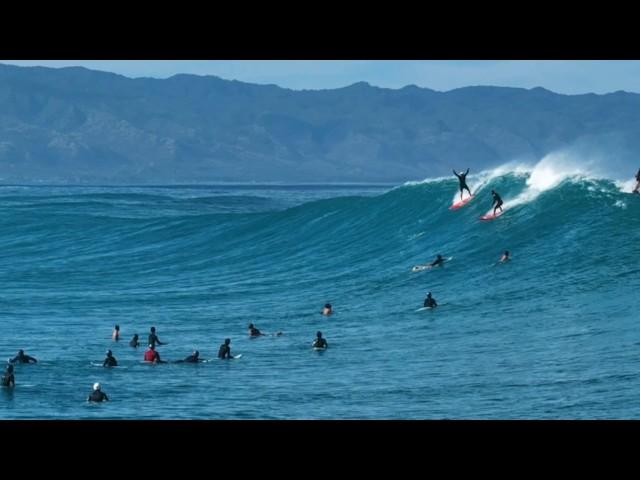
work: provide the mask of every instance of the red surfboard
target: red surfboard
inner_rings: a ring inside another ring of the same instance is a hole
[[[480,218],[481,221],[489,221],[494,220],[499,217],[505,212],[503,211],[499,211],[495,216],[493,213],[489,213],[484,215],[481,217]]]
[[[451,211],[452,210],[456,210],[463,207],[464,206],[472,200],[475,196],[476,195],[472,195],[468,197],[458,202],[457,202],[450,206]]]

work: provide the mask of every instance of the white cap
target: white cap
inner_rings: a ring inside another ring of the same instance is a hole
[[[95,384],[94,382],[93,389],[96,390],[100,390],[101,386],[100,387],[100,383],[96,382]]]

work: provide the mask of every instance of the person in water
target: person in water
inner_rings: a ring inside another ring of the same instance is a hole
[[[106,351],[106,357],[103,363],[103,367],[114,367],[118,366],[117,361],[113,355],[111,350]]]
[[[166,343],[160,341],[155,332],[157,332],[156,331],[155,327],[151,327],[149,336],[148,337],[148,343],[153,345],[155,347],[156,343],[158,345],[166,345]]]
[[[470,196],[472,195],[466,183],[466,177],[469,172],[469,167],[466,172],[458,174],[455,170],[456,169],[453,169],[453,173],[457,176],[460,185],[459,185],[461,197],[461,202],[463,198],[463,191],[465,188],[468,192]]]
[[[30,356],[26,355],[22,349],[21,348],[18,352],[17,356],[10,360],[10,363],[37,363],[36,359]]]
[[[506,262],[510,260],[510,255],[509,251],[505,251],[503,255],[500,260],[500,263],[502,263]]]
[[[129,343],[130,346],[136,348],[140,346],[139,338],[138,334],[134,334],[133,338],[132,339]]]
[[[109,401],[108,397],[105,393],[101,391],[101,387],[100,383],[95,382],[93,386],[93,392],[88,396],[87,401],[88,402],[98,402]]]
[[[639,169],[635,177],[637,183],[632,193],[639,194],[640,194],[640,169]]]
[[[322,332],[318,331],[316,335],[316,339],[314,340],[312,344],[313,348],[319,348],[324,349],[328,348],[328,344],[325,338],[322,337]]]
[[[159,354],[156,350],[155,352],[155,347],[153,344],[149,344],[149,350],[146,351],[144,355],[144,362],[159,363],[164,363],[161,359]]]
[[[432,308],[437,307],[437,303],[435,299],[432,296],[431,292],[429,292],[428,291],[427,296],[424,301],[424,307],[427,307]]]
[[[443,255],[438,254],[436,260],[429,264],[430,267],[441,266],[444,264],[444,258],[441,256]]]
[[[232,359],[234,358],[231,354],[230,344],[231,340],[227,338],[224,342],[220,347],[218,354],[218,358],[221,359]]]
[[[491,190],[491,193],[493,197],[493,203],[495,206],[493,212],[494,216],[496,215],[496,211],[499,207],[501,212],[503,211],[502,206],[503,202],[501,198],[495,190]]]
[[[323,309],[322,314],[326,316],[329,316],[333,314],[332,306],[330,303],[326,303]]]
[[[195,350],[192,355],[191,355],[187,357],[183,360],[178,360],[177,363],[195,363],[204,362],[204,360],[200,359],[199,356],[199,351]]]
[[[4,387],[15,387],[14,367],[10,364],[8,364],[6,368],[5,372],[0,380],[0,385]]]
[[[120,335],[120,329],[119,325],[115,325],[114,330],[112,334],[112,340],[115,341],[119,341]]]
[[[255,327],[253,323],[250,323],[248,327],[248,332],[250,337],[254,337],[265,336],[265,334],[261,332],[260,331],[260,330]]]

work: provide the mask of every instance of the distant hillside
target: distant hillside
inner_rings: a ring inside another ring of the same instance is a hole
[[[5,182],[122,183],[180,183],[218,181],[269,181],[300,182],[399,181],[449,174],[451,167],[480,169],[514,159],[534,160],[551,151],[576,143],[596,145],[607,139],[619,147],[617,154],[630,160],[640,156],[640,95],[622,92],[606,95],[559,95],[540,88],[530,90],[492,87],[470,87],[442,93],[412,86],[396,90],[380,89],[361,82],[342,89],[315,91],[293,91],[274,86],[256,85],[210,77],[179,75],[166,79],[136,79],[79,68],[50,69],[0,65],[0,181]]]

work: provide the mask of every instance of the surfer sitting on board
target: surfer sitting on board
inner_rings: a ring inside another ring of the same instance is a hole
[[[506,262],[510,260],[510,256],[509,251],[505,251],[503,255],[500,260],[500,263],[502,263]]]
[[[424,307],[428,307],[430,308],[437,307],[437,303],[433,297],[432,296],[431,292],[428,292],[427,296],[424,301]]]
[[[317,337],[314,341],[313,344],[313,348],[324,349],[328,348],[328,344],[326,340],[322,336],[322,334],[319,330],[317,333]]]
[[[494,191],[496,190],[491,190],[491,193],[493,197],[493,202],[495,205],[493,212],[494,216],[496,215],[496,211],[499,207],[501,212],[503,211],[503,210],[501,206],[503,202],[500,196]]]
[[[103,363],[103,367],[113,367],[117,366],[117,361],[113,355],[111,350],[106,351],[106,357]]]
[[[155,352],[155,347],[153,344],[149,344],[149,350],[146,351],[144,355],[144,361],[146,362],[157,363],[167,363],[163,361],[162,361],[158,352],[156,350]]]
[[[455,170],[455,169],[452,170],[455,175],[456,175],[458,179],[460,184],[459,187],[460,187],[461,199],[462,201],[463,191],[465,188],[468,192],[470,196],[472,195],[466,183],[466,177],[469,172],[469,167],[466,172],[458,174]]]
[[[639,194],[640,194],[640,169],[639,169],[635,177],[637,183],[632,193]]]
[[[218,358],[221,359],[233,359],[229,345],[231,341],[228,337],[220,347],[218,354]]]

